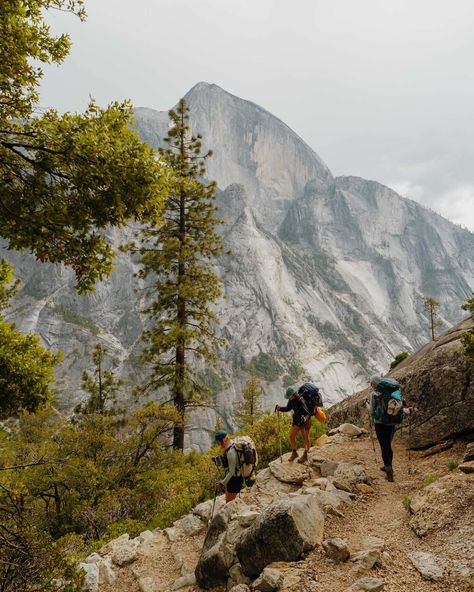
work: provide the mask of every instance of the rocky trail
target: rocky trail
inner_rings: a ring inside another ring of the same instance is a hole
[[[131,541],[126,534],[86,559],[87,585],[91,592],[153,592],[210,590],[240,592],[273,590],[311,592],[355,592],[359,590],[394,592],[466,592],[474,590],[474,449],[466,453],[466,442],[457,441],[447,450],[432,454],[411,451],[410,460],[404,442],[397,435],[394,444],[395,483],[389,483],[380,469],[379,447],[376,466],[370,437],[363,429],[357,437],[338,433],[319,441],[323,445],[312,447],[308,465],[289,463],[287,454],[259,473],[255,487],[244,491],[236,501],[225,506],[221,496],[217,499],[215,515],[208,532],[207,525],[212,501],[205,502],[167,529],[144,533]],[[471,460],[458,467],[465,457]]]

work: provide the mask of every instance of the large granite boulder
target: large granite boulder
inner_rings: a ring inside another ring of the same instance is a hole
[[[279,500],[269,505],[242,536],[236,545],[236,551],[244,573],[250,577],[257,577],[265,567],[271,563],[277,561],[289,562],[300,559],[303,553],[309,550],[322,541],[324,524],[324,517],[321,511],[318,497],[314,495],[298,495],[294,494],[284,499]]]
[[[412,448],[423,448],[459,434],[474,433],[474,373],[467,357],[463,354],[460,339],[464,332],[474,330],[474,318],[470,317],[428,343],[416,353],[408,357],[389,374],[401,383],[404,396],[409,404],[417,407],[418,411],[411,420],[411,430],[403,430]],[[331,407],[329,413],[329,427],[335,427],[345,422],[368,426],[368,415],[363,402],[370,395],[370,389],[365,389]]]

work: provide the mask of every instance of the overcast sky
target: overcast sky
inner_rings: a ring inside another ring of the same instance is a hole
[[[48,17],[55,31],[69,31],[74,46],[64,65],[47,69],[42,89],[42,106],[70,110],[82,110],[91,94],[102,106],[115,99],[130,98],[135,105],[167,110],[198,81],[212,82],[240,97],[254,101],[285,121],[321,156],[335,175],[357,175],[387,184],[403,195],[416,200],[474,231],[474,0],[285,0],[85,0],[89,19],[83,24],[70,15],[56,12]]]

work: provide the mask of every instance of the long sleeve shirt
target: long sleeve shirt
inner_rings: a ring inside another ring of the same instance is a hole
[[[287,405],[284,407],[279,407],[279,411],[286,412],[293,411],[293,425],[302,426],[304,422],[303,417],[308,418],[310,417],[310,413],[306,404],[305,400],[300,396],[296,396],[298,397],[289,399]]]
[[[228,465],[228,469],[226,474],[224,478],[219,482],[225,487],[230,480],[236,473],[236,469],[239,469],[238,454],[233,444],[233,442],[231,442],[225,453],[227,457]]]

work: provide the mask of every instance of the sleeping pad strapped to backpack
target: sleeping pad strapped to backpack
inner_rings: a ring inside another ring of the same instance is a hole
[[[398,424],[403,421],[403,403],[400,385],[396,380],[388,378],[382,378],[376,386],[375,390],[373,415],[376,422],[389,425]]]

